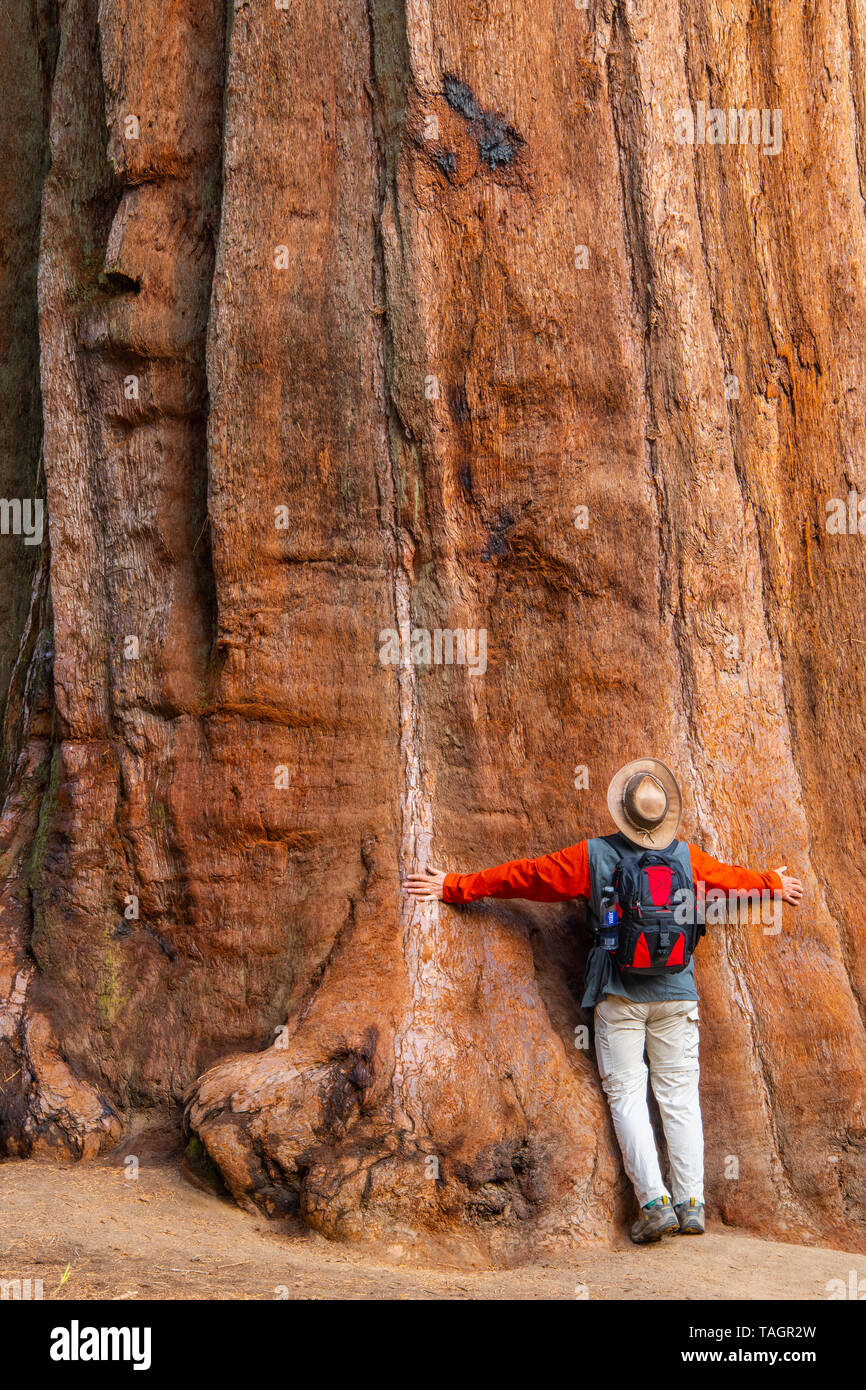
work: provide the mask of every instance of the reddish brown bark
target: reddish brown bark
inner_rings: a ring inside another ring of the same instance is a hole
[[[50,563],[15,569],[9,649],[0,962],[0,1136],[7,1153],[93,1154],[185,1100],[191,1163],[213,1163],[236,1199],[346,1237],[424,1230],[512,1257],[543,1243],[607,1239],[626,1206],[621,1167],[576,1002],[583,947],[568,907],[409,908],[400,876],[426,859],[466,870],[607,830],[606,781],[624,760],[651,750],[678,770],[686,796],[685,834],[722,858],[799,873],[807,895],[780,935],[719,927],[699,952],[709,1197],[715,1215],[766,1233],[861,1248],[866,1166],[862,789],[861,537],[827,532],[824,503],[864,485],[863,37],[855,8],[828,5],[802,29],[739,4],[635,6],[325,0],[320,6],[71,0],[29,33],[27,113],[5,106],[5,131],[24,121],[33,152],[16,226],[31,226],[41,187],[38,337]],[[782,148],[677,143],[676,112],[698,105],[781,111]],[[403,628],[486,632],[486,665],[382,663],[383,633]],[[38,438],[30,410],[3,481],[9,495],[35,477]],[[3,390],[34,391],[35,327]],[[26,322],[34,234],[17,242]]]

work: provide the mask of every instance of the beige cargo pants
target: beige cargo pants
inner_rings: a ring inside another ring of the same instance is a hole
[[[637,1003],[618,995],[607,995],[595,1008],[595,1044],[602,1084],[607,1096],[626,1171],[641,1206],[665,1194],[676,1204],[693,1197],[703,1203],[703,1137],[699,1095],[699,1018],[697,1001],[683,1000]],[[672,1190],[670,1194],[663,1180],[647,1103],[647,1054],[649,1075],[662,1120],[668,1153]]]

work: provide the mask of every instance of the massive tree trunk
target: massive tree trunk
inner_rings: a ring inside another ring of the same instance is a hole
[[[235,1199],[348,1238],[424,1232],[514,1259],[533,1245],[607,1239],[626,1209],[624,1179],[578,1005],[584,940],[573,908],[489,903],[469,909],[409,905],[399,882],[414,865],[472,869],[607,831],[605,786],[620,763],[648,751],[671,763],[686,791],[684,834],[725,859],[798,872],[807,892],[777,936],[759,926],[713,928],[698,954],[709,1203],[717,1217],[771,1235],[866,1249],[866,1001],[863,540],[826,529],[826,501],[866,487],[866,228],[863,189],[866,35],[857,3],[826,0],[811,14],[730,0],[694,4],[555,0],[331,0],[285,7],[267,0],[78,0],[31,6],[11,0],[17,95],[2,101],[4,225],[14,228],[3,273],[3,494],[26,496],[43,485],[50,531],[39,555],[6,535],[0,671],[5,699],[0,940],[0,1141],[7,1153],[92,1156],[184,1103],[190,1163],[216,1169]],[[727,118],[726,143],[708,142],[704,104]],[[443,661],[454,632],[468,636],[467,661]]]

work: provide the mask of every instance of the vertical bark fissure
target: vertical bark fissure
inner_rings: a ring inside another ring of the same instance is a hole
[[[20,65],[8,95],[9,108],[1,133],[3,158],[28,159],[31,177],[26,181],[17,178],[17,169],[10,174],[17,186],[4,189],[4,220],[0,230],[3,255],[0,314],[3,318],[2,377],[0,384],[0,493],[29,493],[44,506],[43,416],[39,374],[39,333],[36,265],[41,232],[42,187],[50,165],[50,99],[58,41],[57,0],[31,1],[30,5],[18,5],[6,24],[5,43]],[[0,722],[5,730],[0,757],[0,806],[11,783],[21,743],[10,735],[13,721],[21,732],[20,690],[27,673],[21,669],[22,653],[32,654],[33,585],[43,582],[48,520],[45,512],[41,551],[17,542],[12,556],[4,558],[0,602]],[[3,538],[4,553],[11,542]]]
[[[219,592],[213,554],[211,505],[210,430],[211,397],[208,367],[208,346],[211,339],[215,296],[215,284],[219,247],[223,232],[229,79],[234,12],[233,3],[225,3],[225,29],[223,59],[223,85],[220,109],[219,160],[213,193],[213,238],[210,277],[210,291],[207,297],[207,313],[201,336],[203,362],[204,398],[202,405],[202,459],[203,489],[202,497],[203,517],[199,539],[204,548],[199,567],[200,598],[207,606],[207,618],[210,631],[210,648],[207,670],[215,674],[214,668],[219,634]],[[205,699],[210,700],[211,690],[205,688]]]
[[[651,291],[653,258],[642,208],[642,193],[639,183],[644,164],[639,154],[640,139],[626,110],[625,96],[626,84],[619,81],[616,67],[617,55],[615,48],[607,54],[607,80],[611,98],[611,112],[617,152],[625,244],[630,263],[638,313],[643,325],[642,352],[646,414],[655,435],[659,424],[656,397],[653,381],[651,337],[652,333]],[[689,778],[695,804],[697,825],[703,832],[710,821],[709,804],[693,754],[693,745],[699,741],[698,719],[692,695],[694,684],[691,659],[683,629],[683,599],[681,589],[678,600],[670,605],[671,630],[678,663],[683,712],[689,735],[687,742]],[[648,464],[656,495],[659,523],[659,622],[665,626],[665,600],[672,597],[672,587],[666,575],[673,569],[677,572],[675,545],[676,528],[670,507],[656,439],[647,440]],[[611,23],[611,35],[621,38],[623,59],[628,62],[630,55],[620,4],[617,0]],[[640,83],[632,66],[632,80],[627,89],[636,93]]]
[[[381,378],[379,383],[384,407],[382,452],[385,462],[378,476],[379,494],[388,513],[382,518],[390,537],[394,611],[401,640],[399,662],[396,668],[399,716],[399,749],[404,781],[401,804],[400,876],[416,867],[426,866],[433,838],[432,808],[423,791],[423,761],[417,681],[410,648],[413,585],[411,569],[416,543],[401,513],[403,502],[399,437],[405,429],[394,394],[394,349],[388,301],[397,288],[389,286],[382,225],[389,207],[399,220],[398,199],[393,138],[381,109],[382,98],[377,73],[377,32],[374,0],[367,0],[370,46],[370,69],[374,178],[377,195],[375,242],[378,253],[373,282],[387,312],[379,318]],[[426,994],[421,952],[426,926],[436,932],[439,917],[438,904],[423,905],[403,894],[398,908],[403,923],[403,953],[408,975],[411,1000],[407,1015],[394,1038],[395,1065],[394,1094],[406,1127],[413,1133],[421,1113],[421,1099],[416,1083],[423,1059],[416,1053],[414,1033],[416,1014]],[[400,32],[405,34],[408,18],[401,0],[399,11]],[[411,78],[408,61],[403,61],[403,96]]]
[[[48,583],[50,564],[49,540],[46,533],[38,565],[31,579],[31,594],[17,655],[10,678],[8,699],[3,713],[2,732],[5,775],[0,783],[0,807],[5,808],[7,797],[14,783],[17,763],[27,732],[30,715],[30,703],[28,695],[39,667],[46,668],[46,680],[52,681],[52,650],[50,646],[50,603]]]
[[[864,114],[861,108],[861,90],[864,76],[857,50],[857,37],[853,6],[853,0],[846,0],[846,17],[848,32],[849,79],[851,91],[852,118],[855,136],[854,144],[862,209],[866,218],[866,186],[864,186],[864,151],[863,147],[864,129]]]

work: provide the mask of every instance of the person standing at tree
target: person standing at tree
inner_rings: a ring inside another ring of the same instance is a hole
[[[801,880],[787,875],[786,867],[758,872],[717,861],[699,848],[676,839],[683,804],[675,776],[662,761],[650,756],[627,763],[611,780],[606,801],[617,831],[538,858],[511,861],[476,873],[445,873],[428,866],[425,872],[406,875],[405,890],[417,899],[462,904],[484,897],[517,898],[551,902],[584,897],[595,942],[588,958],[581,1006],[594,1010],[596,1056],[627,1174],[634,1188],[640,1212],[630,1231],[635,1244],[653,1243],[666,1234],[704,1234],[703,1135],[699,1095],[699,1011],[692,953],[703,932],[696,900],[710,889],[737,894],[769,893],[794,906],[802,896]],[[646,1056],[667,1144],[672,1193],[663,1180],[648,1108]]]

